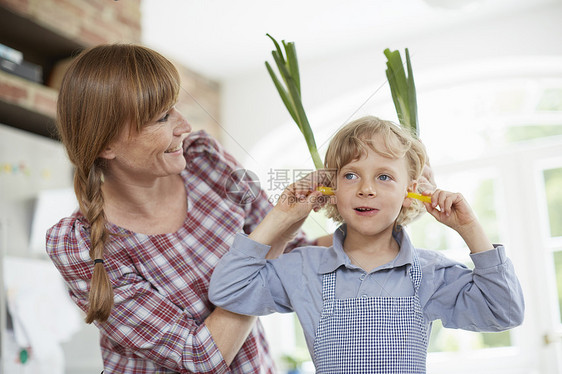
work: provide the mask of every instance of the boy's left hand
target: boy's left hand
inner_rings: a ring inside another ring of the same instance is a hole
[[[477,218],[462,194],[436,189],[431,196],[431,203],[424,203],[426,210],[440,222],[448,226],[457,231],[474,224],[477,223]]]
[[[485,232],[471,208],[461,193],[454,193],[437,189],[431,196],[432,203],[424,203],[426,210],[440,222],[450,227],[459,233],[467,245],[472,254],[492,249],[494,247]]]

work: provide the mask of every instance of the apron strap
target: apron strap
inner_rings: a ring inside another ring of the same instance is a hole
[[[335,299],[335,288],[336,276],[335,271],[331,272],[323,275],[322,284],[322,293],[323,301],[331,300]]]
[[[419,288],[421,284],[422,277],[422,273],[421,266],[417,252],[418,251],[414,248],[413,247],[412,253],[413,259],[413,263],[409,270],[410,279],[411,279],[414,289],[415,295],[419,294],[418,293]]]

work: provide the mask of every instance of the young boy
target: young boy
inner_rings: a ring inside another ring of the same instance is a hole
[[[462,194],[436,190],[431,195],[431,203],[421,203],[406,196],[415,191],[427,157],[423,145],[402,128],[374,117],[364,117],[348,124],[335,135],[327,151],[325,167],[336,170],[333,201],[327,206],[328,216],[343,224],[334,232],[333,247],[302,247],[269,261],[282,253],[282,242],[289,240],[291,232],[318,204],[319,192],[304,193],[302,189],[288,188],[273,209],[251,235],[238,234],[229,252],[221,259],[212,276],[209,295],[214,304],[236,313],[251,315],[264,315],[276,312],[296,312],[304,331],[308,347],[318,373],[425,373],[427,349],[432,320],[441,319],[444,326],[475,331],[502,331],[519,325],[523,321],[524,303],[520,285],[503,246],[493,246]],[[468,245],[475,267],[473,271],[437,252],[414,248],[402,227],[423,211],[422,206],[440,222],[457,231]]]

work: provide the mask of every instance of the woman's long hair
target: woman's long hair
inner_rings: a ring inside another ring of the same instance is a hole
[[[175,104],[179,91],[180,83],[179,74],[171,62],[156,52],[143,46],[124,44],[113,44],[97,46],[86,50],[76,57],[67,71],[63,80],[57,102],[57,128],[70,160],[75,167],[74,188],[81,211],[90,225],[90,248],[89,253],[92,260],[104,258],[104,249],[110,237],[104,212],[104,197],[102,192],[104,161],[99,156],[116,138],[126,126],[132,126],[131,131],[138,131],[155,117]],[[114,303],[112,286],[103,262],[95,261],[90,285],[89,300],[86,322],[91,324],[94,320],[105,322],[109,316]]]

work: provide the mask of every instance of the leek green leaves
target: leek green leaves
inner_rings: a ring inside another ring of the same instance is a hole
[[[289,113],[303,134],[314,163],[317,170],[323,168],[323,164],[318,152],[314,136],[304,109],[302,102],[298,61],[294,42],[282,42],[283,50],[277,41],[270,35],[266,34],[273,42],[275,46],[272,55],[279,72],[281,78],[280,80],[270,64],[266,60],[265,65],[282,100]],[[387,48],[383,51],[387,59],[387,67],[386,74],[400,124],[409,129],[415,135],[419,137],[416,90],[413,75],[409,52],[406,47],[405,52],[407,75],[399,50],[391,51]]]
[[[279,44],[271,35],[266,34],[273,42],[276,48],[272,52],[273,57],[279,71],[282,81],[277,76],[268,62],[265,62],[266,67],[277,89],[282,100],[290,114],[302,133],[305,139],[316,169],[323,169],[323,163],[319,155],[312,130],[302,104],[300,82],[300,77],[295,45],[294,42],[282,42],[286,57],[285,57]]]
[[[411,130],[413,134],[419,137],[419,129],[417,111],[417,105],[416,92],[410,58],[408,48],[405,49],[405,53],[407,69],[407,76],[405,71],[403,62],[399,51],[391,51],[387,48],[383,51],[387,59],[387,68],[386,73],[397,114],[401,125]]]

